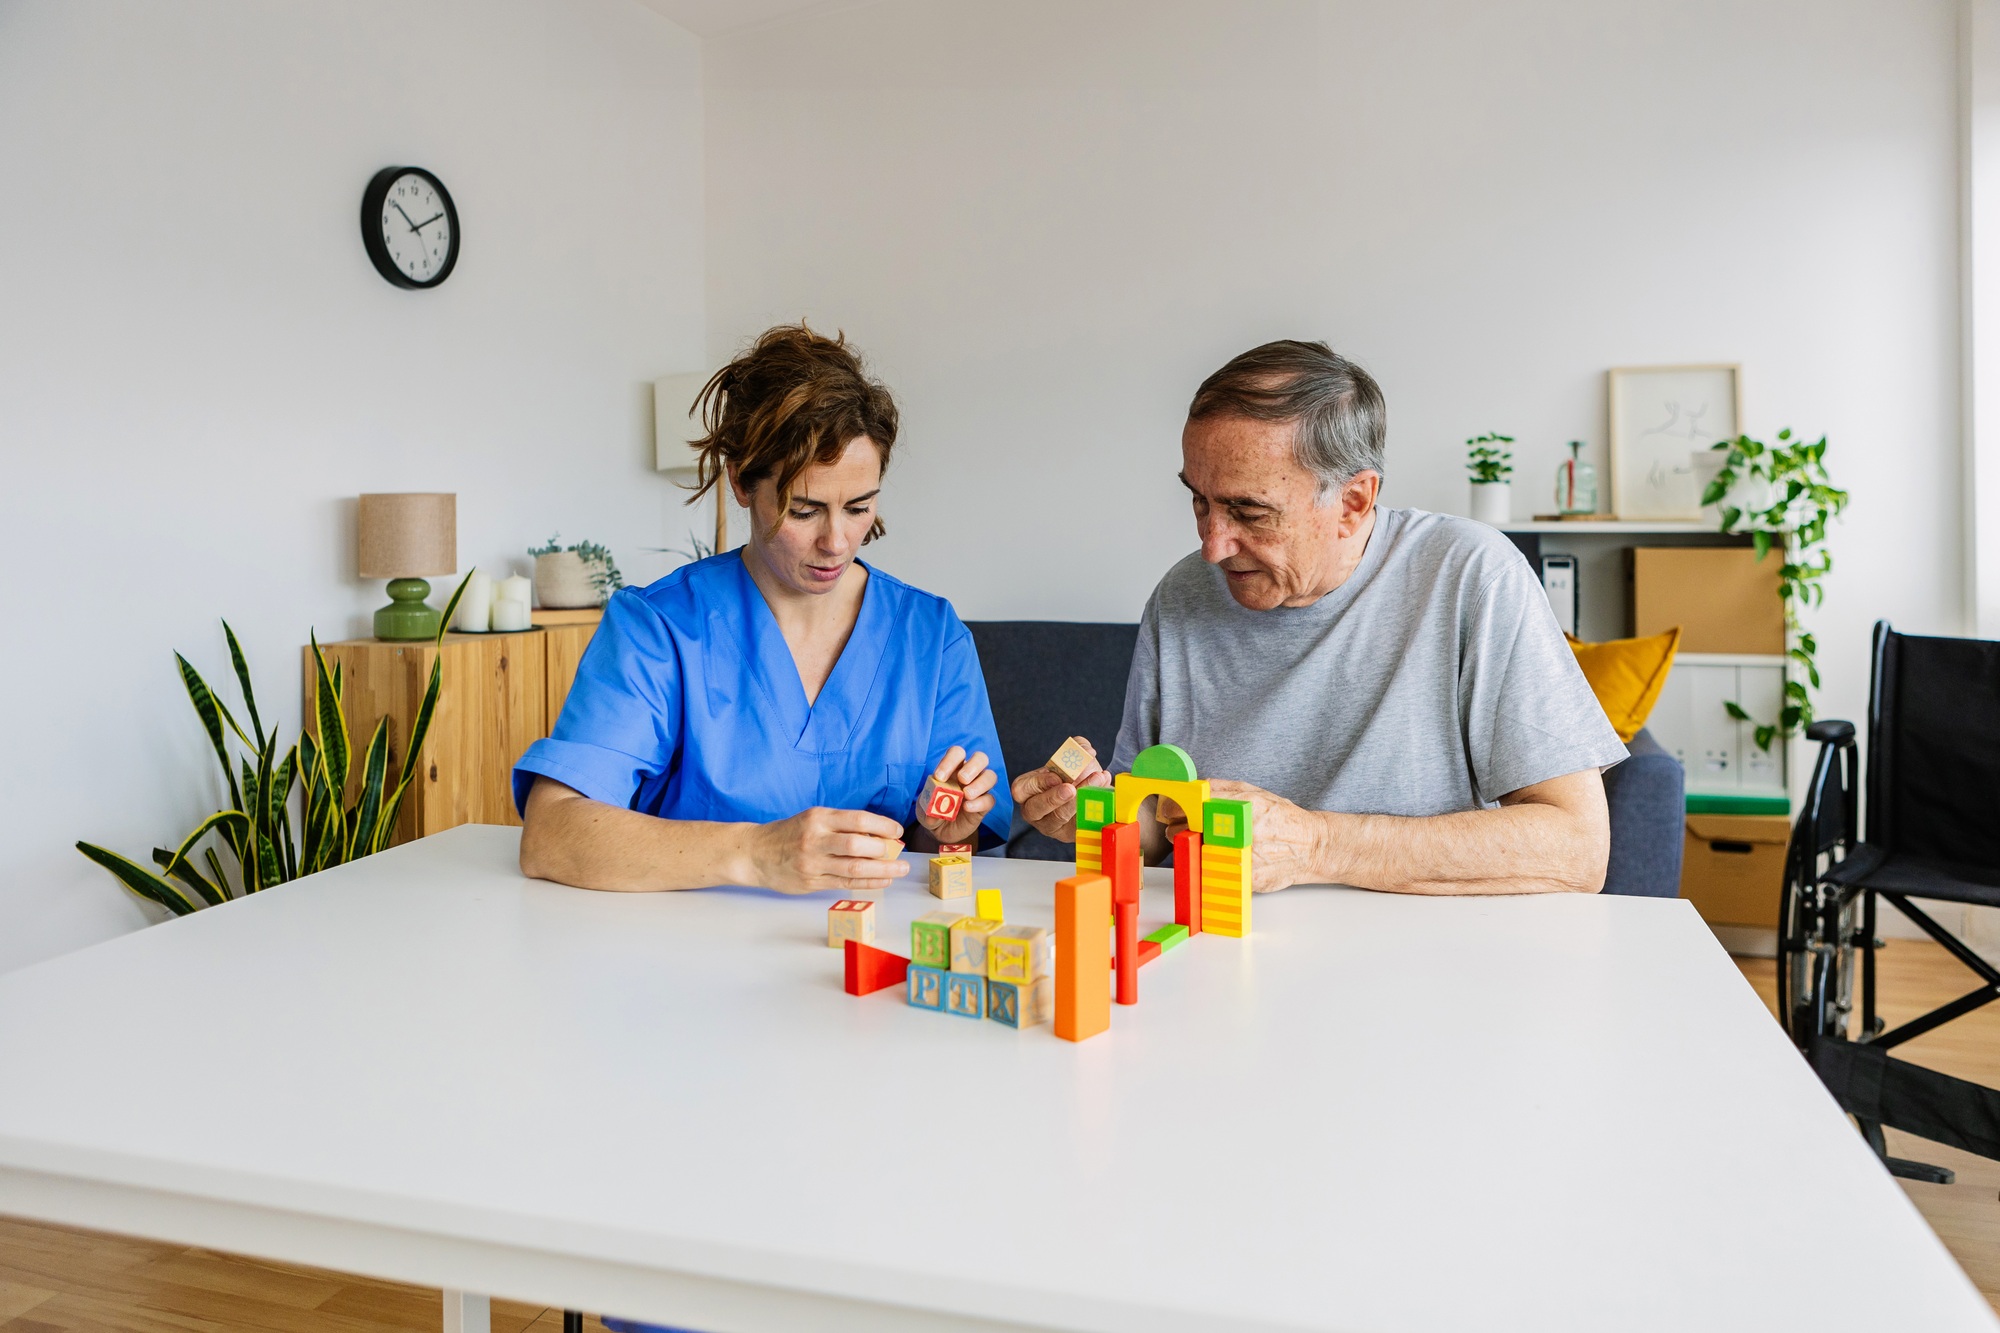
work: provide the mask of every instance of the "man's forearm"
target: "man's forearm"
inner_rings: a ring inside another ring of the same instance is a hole
[[[1328,882],[1386,891],[1442,895],[1595,892],[1603,886],[1609,842],[1601,822],[1552,804],[1525,802],[1491,809],[1424,817],[1317,813],[1320,830],[1314,857],[1318,877]]]
[[[522,842],[521,867],[527,875],[582,888],[621,891],[651,891],[707,887],[716,884],[746,882],[750,872],[745,847],[752,825],[667,820],[538,787],[531,795]]]

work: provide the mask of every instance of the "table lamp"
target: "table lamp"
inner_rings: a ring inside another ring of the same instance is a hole
[[[377,639],[413,641],[435,638],[441,625],[440,612],[425,602],[432,589],[424,576],[452,574],[456,571],[455,493],[392,493],[360,495],[358,514],[358,572],[361,578],[387,578],[390,603],[375,612],[373,624]]]

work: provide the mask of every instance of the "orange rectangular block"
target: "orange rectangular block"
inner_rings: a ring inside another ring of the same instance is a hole
[[[1143,862],[1139,826],[1135,823],[1113,823],[1101,829],[1101,872],[1111,879],[1113,903],[1138,903]]]
[[[1111,882],[1104,875],[1078,875],[1058,882],[1055,887],[1056,940],[1054,1034],[1069,1041],[1081,1041],[1107,1030],[1110,1021],[1111,975],[1105,964],[1111,905]]]

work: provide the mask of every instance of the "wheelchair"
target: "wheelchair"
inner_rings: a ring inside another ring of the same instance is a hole
[[[1891,1057],[1890,1049],[2000,998],[2000,972],[1910,899],[2000,907],[2000,642],[1900,635],[1882,620],[1874,629],[1865,773],[1852,722],[1827,720],[1809,726],[1806,738],[1821,747],[1788,845],[1780,918],[1777,975],[1778,1013],[1789,1035],[1893,1175],[1951,1184],[1952,1171],[1887,1154],[1883,1126],[2000,1160],[2000,1092]],[[1884,898],[1979,979],[1973,991],[1890,1030],[1876,1010],[1877,909]],[[1861,837],[1864,794],[1867,837]]]

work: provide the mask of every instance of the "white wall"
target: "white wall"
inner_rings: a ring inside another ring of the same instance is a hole
[[[906,406],[906,445],[888,484],[883,565],[952,597],[963,615],[1133,619],[1166,565],[1196,544],[1175,475],[1183,410],[1198,380],[1235,352],[1274,336],[1325,337],[1376,373],[1390,401],[1389,503],[1465,512],[1462,440],[1489,427],[1520,437],[1517,508],[1541,509],[1565,440],[1604,441],[1603,371],[1612,365],[1741,360],[1749,430],[1827,432],[1833,473],[1856,497],[1832,544],[1838,566],[1820,615],[1828,715],[1858,716],[1866,698],[1868,624],[1885,614],[1912,631],[1961,632],[1953,7],[1944,0],[1548,0],[1313,3],[1306,0],[888,0],[874,6],[708,41],[708,323],[712,354],[780,318],[842,327],[871,354]]]
[[[173,671],[178,648],[219,684],[228,674],[217,617],[228,616],[244,640],[267,712],[296,727],[300,643],[363,633],[382,586],[353,577],[352,497],[365,490],[456,490],[462,564],[502,565],[554,530],[611,544],[629,577],[650,578],[672,563],[639,547],[680,545],[693,526],[651,464],[649,379],[698,362],[703,328],[700,49],[693,36],[630,0],[348,0],[339,4],[271,5],[252,0],[5,0],[0,13],[0,516],[11,555],[0,583],[0,683],[7,762],[0,766],[0,971],[141,924],[143,911],[70,847],[83,837],[141,858],[217,806],[213,764]],[[358,235],[359,194],[379,166],[415,163],[436,170],[456,197],[464,239],[457,273],[432,293],[394,290],[371,269]]]

